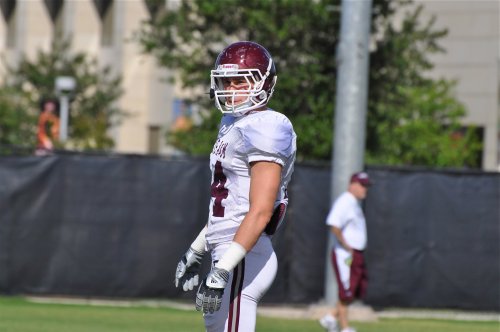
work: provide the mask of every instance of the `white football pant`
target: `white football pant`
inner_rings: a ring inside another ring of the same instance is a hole
[[[277,260],[276,255],[273,249],[270,237],[266,235],[262,235],[251,251],[248,252],[245,257],[235,268],[230,275],[229,280],[224,292],[222,305],[220,310],[212,314],[204,314],[206,332],[254,332],[256,323],[257,304],[273,282],[277,272]],[[213,264],[219,260],[231,243],[222,243],[209,248],[211,252]]]

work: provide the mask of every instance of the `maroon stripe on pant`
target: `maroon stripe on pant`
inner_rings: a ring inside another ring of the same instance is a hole
[[[245,259],[243,259],[235,268],[233,271],[233,277],[231,287],[230,302],[228,320],[228,332],[238,332],[239,327],[239,323],[241,302],[241,294],[243,286],[245,263]]]

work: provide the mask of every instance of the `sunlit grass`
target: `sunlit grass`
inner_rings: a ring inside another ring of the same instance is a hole
[[[140,306],[124,307],[34,303],[15,297],[0,297],[0,331],[5,332],[182,332],[204,331],[202,315],[198,312],[189,310]],[[353,322],[353,326],[357,328],[359,332],[493,332],[498,332],[500,327],[498,322],[474,322],[422,319],[382,319],[377,322],[364,323],[358,322]],[[289,319],[264,317],[258,316],[257,331],[270,332],[318,332],[323,331],[317,321],[304,319]]]

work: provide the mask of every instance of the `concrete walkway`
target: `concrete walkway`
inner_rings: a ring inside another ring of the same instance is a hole
[[[410,309],[392,308],[379,311],[375,311],[370,307],[359,303],[355,303],[349,307],[349,316],[351,321],[376,321],[381,318],[403,318],[426,319],[439,319],[473,321],[496,321],[500,323],[500,313],[490,312],[480,312],[453,310],[423,309]],[[194,310],[194,303],[170,300],[127,300],[60,297],[24,296],[26,300],[36,303],[49,303],[103,306],[132,307],[142,306],[143,307],[166,307],[184,310]],[[258,310],[258,314],[262,316],[292,319],[311,319],[316,320],[320,318],[330,310],[330,307],[323,304],[299,305],[295,306],[273,305],[264,304],[259,306]]]
[[[391,308],[378,311],[374,311],[371,307],[360,304],[353,304],[349,309],[349,316],[351,321],[360,321],[365,322],[376,321],[381,318],[402,318],[425,319],[440,319],[451,320],[474,321],[496,321],[500,323],[500,313],[490,312],[482,312],[451,310],[429,309],[413,309]],[[318,319],[330,311],[330,307],[323,305],[313,305],[306,306],[269,306],[263,305],[259,307],[258,312],[261,316],[303,319]]]

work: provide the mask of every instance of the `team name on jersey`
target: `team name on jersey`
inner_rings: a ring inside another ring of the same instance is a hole
[[[218,139],[214,145],[212,153],[213,154],[216,156],[221,158],[224,159],[225,157],[226,150],[229,143],[222,141],[224,140]]]

